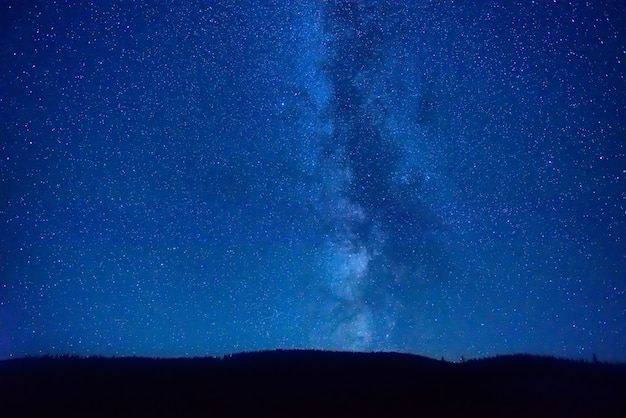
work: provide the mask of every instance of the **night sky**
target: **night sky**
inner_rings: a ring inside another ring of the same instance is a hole
[[[454,360],[520,352],[626,362],[626,6],[624,1],[406,1],[272,1],[168,2],[146,1],[1,2],[0,13],[0,359],[45,354],[172,356],[198,356],[277,348],[308,348],[367,351],[392,350]]]

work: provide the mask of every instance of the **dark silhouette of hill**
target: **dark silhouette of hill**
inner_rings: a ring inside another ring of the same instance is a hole
[[[243,416],[338,417],[446,416],[515,417],[530,416],[561,417],[623,416],[626,406],[626,365],[583,362],[525,355],[507,356],[453,363],[408,354],[390,353],[355,353],[300,350],[280,350],[229,355],[223,358],[200,358],[188,359],[43,357],[0,361],[0,416]]]

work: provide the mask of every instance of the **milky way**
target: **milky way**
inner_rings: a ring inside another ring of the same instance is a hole
[[[81,6],[50,2],[0,5],[1,59],[0,358],[42,354],[192,356],[278,348],[312,348],[367,351],[392,350],[453,359],[520,352],[626,361],[625,150],[625,34],[619,6],[579,2],[541,2],[465,5],[448,2],[276,2],[253,5],[223,2],[162,5],[142,1]]]

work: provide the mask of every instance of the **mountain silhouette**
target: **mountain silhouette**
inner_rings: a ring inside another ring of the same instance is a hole
[[[222,357],[163,359],[134,357],[118,358],[93,357],[83,358],[70,356],[30,358],[0,361],[0,404],[3,417],[22,416],[185,416],[237,417],[241,416],[306,417],[351,416],[384,417],[407,416],[546,416],[589,416],[618,417],[626,410],[626,365],[576,361],[526,355],[506,356],[453,363],[410,354],[335,352],[307,350],[278,350],[235,354]]]

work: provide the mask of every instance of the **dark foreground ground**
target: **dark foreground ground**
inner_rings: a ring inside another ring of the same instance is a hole
[[[400,416],[513,417],[626,417],[626,365],[576,362],[551,358],[527,356],[512,356],[472,361],[456,364],[412,355],[384,353],[371,354],[310,351],[276,351],[233,355],[222,359],[73,358],[69,357],[0,361],[0,416],[111,416],[192,416],[387,417]]]

